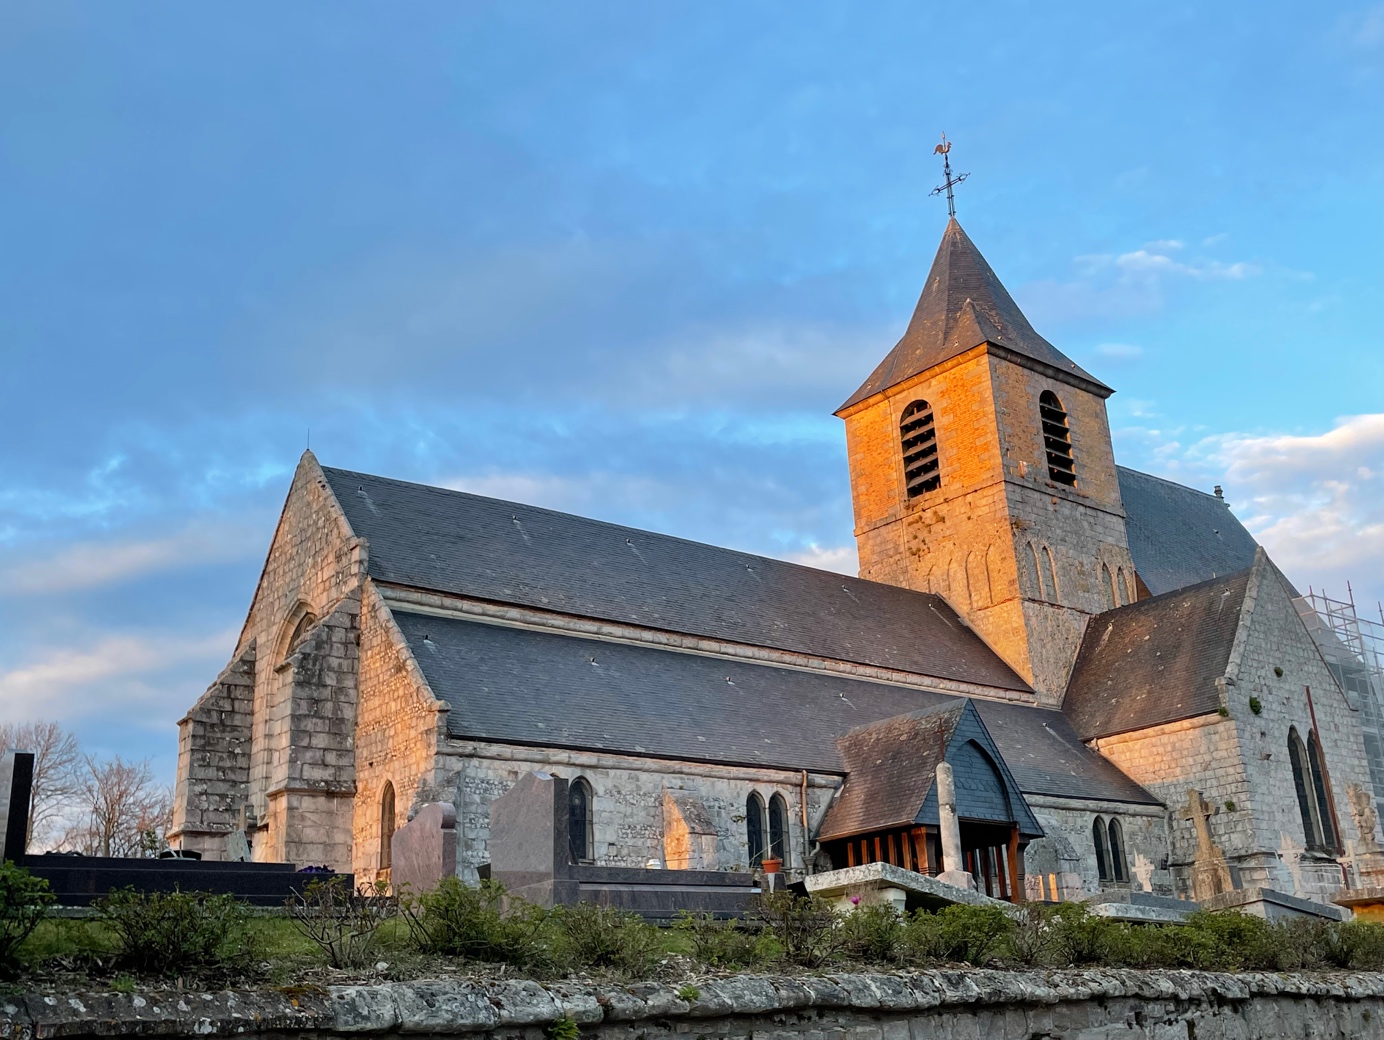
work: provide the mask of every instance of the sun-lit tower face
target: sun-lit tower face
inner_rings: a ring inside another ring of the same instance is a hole
[[[1059,703],[1088,617],[1131,598],[1134,579],[1104,404],[1111,391],[1037,334],[957,222],[951,220],[912,319],[901,341],[836,414],[845,419],[861,577],[942,595],[1011,666],[1032,683],[1044,703]]]

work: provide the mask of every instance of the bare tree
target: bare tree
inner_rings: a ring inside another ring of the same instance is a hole
[[[64,848],[93,856],[146,857],[157,855],[164,843],[164,836],[171,821],[172,795],[170,790],[154,783],[148,760],[129,763],[118,757],[102,761],[89,755],[85,757],[79,795],[82,817],[66,832],[62,844]]]
[[[0,750],[13,749],[32,752],[35,756],[28,837],[29,844],[46,843],[55,838],[58,824],[80,787],[81,756],[75,736],[54,721],[0,724]]]

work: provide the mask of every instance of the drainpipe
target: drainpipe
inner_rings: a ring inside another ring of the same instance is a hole
[[[803,857],[802,871],[805,875],[811,873],[811,866],[808,800],[808,774],[807,770],[801,770],[801,789],[800,802]]]

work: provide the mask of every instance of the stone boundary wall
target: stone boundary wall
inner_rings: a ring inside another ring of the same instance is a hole
[[[329,1037],[469,1034],[496,1040],[549,1040],[551,1024],[570,1017],[591,1040],[656,1040],[681,1036],[733,1040],[931,1040],[1246,1040],[1254,1038],[1384,1038],[1384,973],[1295,975],[1114,971],[1004,972],[957,970],[888,975],[840,974],[821,977],[736,976],[681,986],[508,982],[486,984],[462,980],[218,993],[167,992],[36,995],[0,999],[0,1039],[134,1036],[207,1037],[247,1035],[324,1040]]]

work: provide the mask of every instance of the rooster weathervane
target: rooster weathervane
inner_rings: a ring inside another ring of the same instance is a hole
[[[963,182],[969,177],[969,173],[962,173],[954,177],[950,166],[949,155],[952,145],[942,133],[942,142],[935,147],[934,154],[942,154],[944,158],[944,172],[945,180],[944,184],[933,189],[929,194],[935,196],[945,193],[947,199],[949,218],[955,219],[955,208],[953,188]]]

